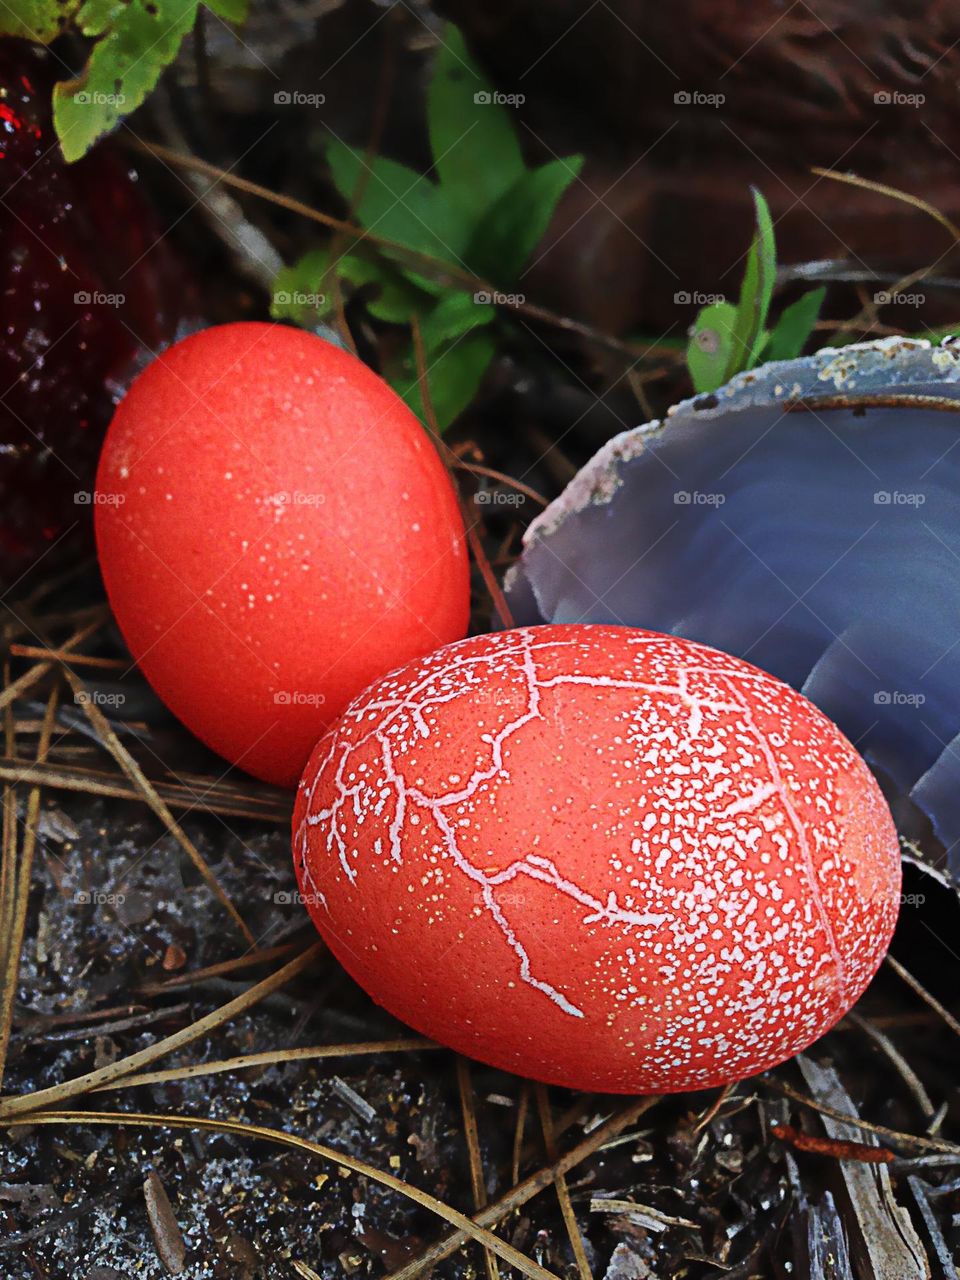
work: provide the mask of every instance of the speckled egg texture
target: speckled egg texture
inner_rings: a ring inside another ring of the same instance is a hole
[[[382,678],[353,702],[335,728],[316,746],[298,791],[293,825],[295,862],[304,899],[323,937],[354,978],[391,1012],[420,1031],[466,1054],[531,1077],[588,1090],[631,1092],[698,1089],[741,1079],[788,1058],[830,1028],[864,990],[887,949],[899,907],[900,859],[893,821],[876,783],[854,748],[812,704],[787,686],[743,661],[682,639],[623,627],[551,625],[507,631],[455,643]]]
[[[468,565],[458,501],[443,464],[419,422],[391,389],[356,357],[311,334],[281,325],[242,323],[210,328],[173,345],[140,374],[119,406],[104,443],[97,479],[95,520],[100,561],[113,611],[135,659],[169,708],[216,752],[262,779],[293,787],[320,734],[358,692],[397,665],[465,635],[469,606]]]

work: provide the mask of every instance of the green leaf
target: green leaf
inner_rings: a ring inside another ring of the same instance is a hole
[[[432,305],[433,299],[412,283],[390,262],[373,253],[358,252],[345,253],[337,262],[337,273],[356,288],[372,287],[366,301],[366,307],[371,316],[387,323],[396,324],[409,324],[412,315],[421,315]]]
[[[249,0],[205,0],[206,6],[214,13],[226,21],[239,24],[245,21],[248,14]]]
[[[175,58],[183,38],[194,25],[198,0],[131,0],[130,4],[111,0],[88,0],[76,20],[84,35],[103,37],[95,44],[83,74],[76,80],[57,83],[53,95],[54,122],[65,158],[70,161],[80,158],[101,135],[113,127],[120,117],[136,109],[152,89],[164,68]]]
[[[737,319],[737,308],[729,302],[719,302],[704,307],[699,313],[690,331],[686,360],[695,392],[701,394],[715,390],[727,380],[727,369],[730,363]]]
[[[450,293],[438,302],[424,318],[421,324],[421,334],[426,352],[430,354],[441,349],[444,344],[460,337],[471,330],[492,323],[497,311],[494,306],[476,300],[478,295],[459,291]]]
[[[53,39],[69,24],[83,0],[13,0],[6,4],[0,4],[0,34],[23,38],[45,44]]]
[[[755,209],[756,231],[749,251],[736,314],[730,358],[725,374],[725,381],[738,372],[754,367],[759,357],[775,280],[776,264],[774,231],[768,205],[759,190],[752,188]]]
[[[83,73],[76,79],[55,84],[53,94],[53,119],[64,156],[69,162],[80,158],[98,138],[111,129],[119,119],[135,110],[152,90],[163,70],[174,60],[182,42],[195,23],[199,0],[85,0],[66,0],[66,4],[44,4],[37,0],[27,0],[27,13],[33,14],[51,7],[71,19],[83,35],[97,39]],[[208,0],[210,9],[228,21],[241,22],[246,14],[248,0]]]
[[[557,204],[567,187],[578,177],[583,164],[582,155],[549,162],[535,169],[524,172],[500,197],[486,215],[467,251],[467,260],[479,274],[505,287],[516,283],[525,264],[547,230]]]
[[[428,96],[427,109],[430,140],[436,173],[447,198],[474,227],[489,206],[524,174],[524,163],[508,107],[497,102],[495,93],[471,60],[461,33],[454,24],[447,24],[436,59]]]
[[[271,300],[270,313],[273,318],[279,320],[289,320],[305,328],[311,328],[333,310],[333,300],[322,289],[329,259],[327,249],[316,249],[308,252],[295,263],[284,267],[275,276]]]
[[[431,401],[440,431],[445,430],[473,400],[495,352],[495,336],[487,329],[477,329],[458,339],[444,344],[441,351],[427,354],[427,378]],[[416,415],[426,424],[427,418],[421,397],[415,361],[412,348],[388,370],[388,380]]]
[[[439,428],[445,430],[472,401],[495,351],[494,335],[484,331],[496,317],[495,306],[475,300],[475,295],[461,291],[450,293],[439,301],[422,320],[421,329],[431,401]],[[412,345],[394,373],[393,384],[411,408],[423,421],[427,422]]]
[[[786,360],[800,356],[813,330],[826,294],[826,288],[822,286],[805,293],[783,311],[770,336],[763,357],[768,360]]]
[[[379,156],[372,158],[368,165],[362,154],[338,140],[328,143],[327,156],[335,186],[345,200],[351,203],[360,191],[355,214],[364,228],[410,249],[431,255],[451,265],[459,265],[469,228],[447,201],[440,188],[426,177],[401,164]],[[444,293],[446,286],[421,275],[404,263],[401,256],[401,268],[406,276],[431,293]],[[396,257],[389,249],[383,249],[386,256]]]
[[[367,310],[376,318],[394,324],[408,324],[412,315],[424,313],[433,303],[433,299],[408,282],[392,264],[369,253],[351,251],[339,256],[332,268],[329,248],[310,250],[295,263],[285,267],[275,276],[270,313],[275,319],[287,319],[311,329],[318,320],[330,315],[335,308],[334,277],[358,289],[375,285],[366,301]]]

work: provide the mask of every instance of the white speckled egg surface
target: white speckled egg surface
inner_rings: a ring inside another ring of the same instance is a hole
[[[294,855],[302,892],[320,932],[354,978],[393,1014],[432,1038],[489,1063],[567,1087],[624,1092],[696,1089],[737,1080],[784,1060],[820,1036],[852,1005],[870,981],[891,939],[900,897],[900,861],[895,827],[877,784],[850,743],[809,701],[776,679],[731,656],[682,639],[622,627],[590,626],[520,628],[454,643],[383,678],[358,697],[313,752],[299,789],[294,818]]]

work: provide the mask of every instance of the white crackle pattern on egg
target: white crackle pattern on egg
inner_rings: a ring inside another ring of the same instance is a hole
[[[318,927],[351,973],[387,1008],[428,1034],[486,1061],[559,1083],[622,1091],[702,1087],[762,1070],[814,1040],[854,1002],[878,966],[896,920],[900,862],[892,821],[875,783],[853,748],[811,704],[775,679],[730,656],[672,637],[617,627],[546,626],[483,636],[449,646],[382,679],[356,700],[315,752],[298,793],[293,845],[301,887]]]

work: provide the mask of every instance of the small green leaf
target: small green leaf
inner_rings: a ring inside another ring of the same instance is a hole
[[[335,307],[335,278],[358,289],[368,289],[370,294],[366,301],[367,310],[376,318],[392,324],[408,324],[412,315],[424,313],[433,305],[433,299],[408,282],[392,264],[369,253],[357,251],[340,255],[332,268],[329,249],[310,250],[295,263],[283,268],[275,277],[270,314],[279,319],[289,319],[305,328],[312,328],[318,320],[330,315]]]
[[[183,38],[194,25],[198,0],[155,0],[155,4],[134,0],[127,4],[113,0],[88,0],[76,21],[85,35],[102,37],[94,46],[87,65],[79,79],[56,84],[53,95],[54,124],[67,161],[79,159],[100,136],[112,128],[120,117],[134,110],[153,88],[163,69],[175,58]]]
[[[436,173],[447,198],[474,226],[490,205],[524,174],[524,163],[508,108],[497,101],[497,96],[471,60],[461,33],[454,24],[447,24],[437,55],[429,90],[427,108],[430,141]]]
[[[311,250],[295,263],[281,269],[274,279],[270,310],[271,317],[278,320],[289,320],[305,328],[311,328],[333,310],[333,299],[324,293],[321,288],[327,268],[329,259],[326,249]]]
[[[775,280],[776,266],[774,231],[768,205],[759,190],[752,188],[755,209],[756,231],[749,251],[738,304],[729,363],[725,372],[725,380],[743,370],[753,368],[758,360]]]
[[[715,390],[726,381],[734,339],[738,309],[726,301],[705,306],[699,313],[690,331],[686,360],[695,392],[701,394]]]
[[[336,187],[346,201],[352,202],[359,190],[360,196],[356,211],[357,217],[364,228],[410,249],[433,256],[452,265],[460,265],[460,258],[469,229],[446,199],[439,187],[427,178],[406,166],[379,156],[367,163],[362,154],[338,140],[332,140],[327,146],[327,158]],[[406,276],[431,293],[443,292],[446,286],[424,277],[404,263],[401,257],[401,268]],[[384,249],[386,256],[394,257],[389,249]]]
[[[83,0],[11,0],[10,4],[0,4],[0,34],[22,38],[45,44],[50,42],[67,26]]]
[[[766,360],[786,360],[800,356],[816,324],[827,289],[822,286],[805,293],[783,311],[770,336],[763,355]]]
[[[225,21],[238,24],[243,23],[247,17],[249,5],[249,0],[205,0],[206,7]]]
[[[496,202],[485,217],[467,251],[467,260],[479,274],[505,287],[516,283],[525,264],[545,233],[558,202],[566,189],[578,177],[583,164],[582,155],[549,162],[535,169],[524,172]]]
[[[438,350],[446,343],[467,333],[471,330],[491,323],[496,315],[496,307],[477,300],[477,295],[459,291],[450,293],[439,301],[423,319],[421,326],[421,334],[427,355]]]
[[[412,316],[424,313],[433,303],[433,299],[412,283],[390,262],[376,254],[357,251],[344,254],[337,262],[337,273],[355,287],[368,289],[369,295],[366,300],[366,308],[372,317],[391,324],[408,324]]]
[[[478,329],[460,338],[444,344],[440,351],[428,353],[426,374],[432,404],[440,431],[445,430],[473,400],[495,352],[494,334],[487,329]],[[405,357],[388,370],[388,380],[416,415],[426,424],[427,419],[421,396],[412,346]]]

